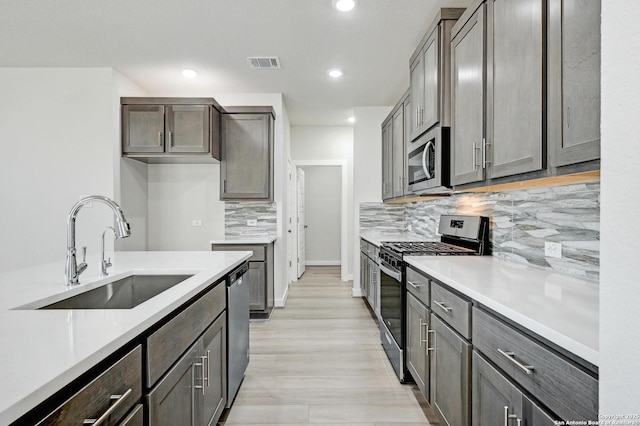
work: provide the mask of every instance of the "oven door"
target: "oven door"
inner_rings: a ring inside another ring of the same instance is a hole
[[[407,159],[408,177],[408,186],[410,191],[418,194],[450,191],[449,184],[449,152],[448,128],[440,128],[436,127],[423,135],[414,142],[409,145],[409,150]]]
[[[404,297],[402,272],[382,264],[380,266],[380,307],[381,321],[380,326],[381,342],[390,360],[393,367],[401,382],[404,382],[403,336],[404,324]]]

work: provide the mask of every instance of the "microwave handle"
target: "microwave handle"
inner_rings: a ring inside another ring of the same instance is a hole
[[[427,155],[429,148],[430,145],[433,146],[433,141],[429,141],[425,145],[422,156],[422,162],[423,170],[427,178],[428,179],[432,179],[433,177],[429,172],[429,168],[427,165]]]

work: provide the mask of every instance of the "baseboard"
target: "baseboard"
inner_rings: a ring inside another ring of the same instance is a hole
[[[340,261],[311,261],[307,260],[306,263],[307,266],[338,266],[342,265]]]
[[[284,295],[281,299],[275,299],[274,301],[274,305],[276,308],[280,308],[285,307],[288,296],[288,292],[289,288],[287,286],[287,288]]]

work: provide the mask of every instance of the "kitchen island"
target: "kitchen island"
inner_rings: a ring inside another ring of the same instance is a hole
[[[108,278],[100,278],[97,267],[91,267],[81,276],[80,285],[67,289],[64,285],[64,261],[7,272],[0,274],[0,333],[3,349],[0,354],[0,424],[10,424],[97,365],[195,297],[249,258],[252,252],[116,252]],[[77,294],[132,273],[150,275],[189,275],[190,277],[132,309],[40,310],[29,308],[37,301],[39,306],[46,305],[46,301]],[[89,260],[90,265],[98,265],[98,261]]]

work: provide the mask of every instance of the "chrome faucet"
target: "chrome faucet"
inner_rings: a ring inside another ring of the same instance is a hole
[[[122,210],[114,201],[107,197],[96,195],[81,198],[71,209],[67,219],[67,252],[65,268],[65,282],[67,286],[78,284],[80,274],[85,271],[87,267],[86,260],[86,248],[83,249],[83,261],[79,266],[77,263],[75,241],[75,224],[77,216],[81,208],[87,204],[96,201],[107,205],[113,211],[115,219],[115,226],[114,233],[116,238],[125,238],[130,236],[130,226],[126,219]]]

